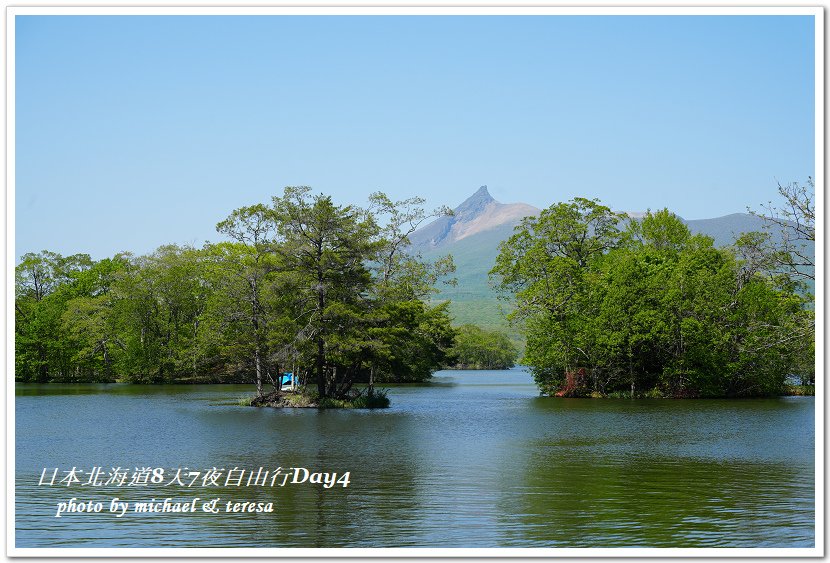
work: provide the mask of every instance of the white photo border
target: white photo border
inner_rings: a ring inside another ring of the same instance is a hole
[[[6,6],[6,106],[5,111],[6,217],[6,334],[5,344],[6,374],[6,556],[11,557],[197,557],[201,558],[236,557],[328,558],[332,557],[385,558],[464,557],[485,558],[532,557],[625,557],[650,558],[701,557],[733,558],[824,557],[825,532],[825,415],[824,350],[825,334],[824,189],[825,141],[824,84],[824,7],[736,6],[602,6],[585,7],[524,4],[520,6],[459,4],[450,6],[419,4],[400,5],[378,4],[345,5],[339,4],[228,7],[218,6],[104,6]],[[15,170],[15,17],[36,15],[191,16],[264,15],[445,15],[614,15],[661,16],[797,15],[814,17],[815,35],[815,161],[816,208],[818,212],[816,250],[816,355],[815,462],[815,544],[812,548],[385,548],[19,548],[15,546],[15,397],[14,366]]]

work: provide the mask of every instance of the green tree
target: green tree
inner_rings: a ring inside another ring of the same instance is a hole
[[[741,396],[779,393],[788,374],[803,364],[801,358],[810,353],[812,313],[806,308],[807,300],[789,284],[762,274],[755,263],[740,260],[730,249],[714,248],[712,238],[690,234],[683,222],[666,210],[648,214],[640,221],[631,221],[624,233],[613,227],[597,230],[590,227],[590,214],[577,216],[562,212],[573,208],[561,205],[552,207],[547,217],[557,217],[553,236],[528,221],[503,247],[493,274],[501,275],[501,289],[514,292],[527,342],[525,359],[542,391],[551,394],[578,395],[592,392],[686,396]],[[569,239],[579,247],[594,236],[610,235],[606,242],[593,241],[590,247],[598,250],[585,259],[568,259],[568,241],[561,233],[585,233]]]
[[[346,397],[357,380],[409,380],[424,379],[442,362],[453,337],[445,305],[428,306],[425,302],[438,278],[452,270],[451,258],[430,265],[405,252],[411,232],[431,215],[421,210],[419,198],[393,202],[382,193],[373,194],[368,208],[336,205],[330,196],[312,194],[308,187],[289,187],[268,206],[260,205],[236,210],[218,229],[236,241],[212,247],[215,287],[208,313],[215,344],[231,356],[253,354],[259,392],[262,393],[262,374],[280,373],[282,368],[304,366],[303,375],[314,379],[319,396]]]
[[[230,323],[241,323],[244,328],[233,342],[250,343],[258,395],[262,395],[263,375],[267,369],[265,363],[267,356],[266,348],[269,314],[265,307],[263,295],[268,286],[269,278],[276,270],[276,255],[277,225],[273,210],[262,204],[236,209],[229,217],[217,225],[217,231],[230,237],[236,244],[217,245],[212,250],[213,263],[226,275],[220,277],[220,287],[216,290],[231,298],[221,301],[225,311],[224,319]]]
[[[350,389],[354,370],[359,366],[357,341],[362,328],[363,304],[373,280],[367,262],[376,254],[378,227],[371,215],[357,207],[336,205],[330,196],[312,194],[308,187],[288,187],[282,197],[273,197],[273,211],[280,239],[275,251],[279,254],[282,270],[295,277],[297,290],[295,296],[300,312],[300,321],[314,345],[313,362],[319,396],[324,398],[330,389],[335,396],[345,394]]]
[[[88,255],[80,254],[64,257],[57,253],[43,251],[37,254],[31,253],[24,255],[15,270],[15,373],[18,380],[44,382],[52,380],[69,380],[76,375],[72,365],[72,358],[75,353],[71,340],[63,329],[61,319],[68,301],[77,295],[76,277],[93,265]]]
[[[518,356],[518,351],[507,335],[502,332],[483,329],[475,325],[466,324],[457,328],[454,344],[450,352],[451,364],[461,369],[484,369],[493,370],[508,369],[514,366]]]
[[[449,304],[445,302],[430,306],[419,299],[388,301],[381,305],[379,313],[374,316],[372,325],[367,332],[371,347],[365,357],[373,376],[371,382],[421,382],[430,378],[433,371],[444,364],[451,353],[455,335],[447,309]]]
[[[316,380],[320,397],[355,399],[352,384],[377,372],[379,381],[423,380],[442,364],[454,335],[445,304],[428,304],[437,280],[453,270],[450,257],[432,265],[406,252],[411,232],[424,221],[447,210],[423,211],[418,197],[394,203],[382,194],[373,194],[368,208],[335,204],[330,196],[312,194],[309,188],[291,186],[270,203],[238,208],[216,226],[229,240],[197,249],[166,244],[145,257],[126,253],[94,263],[85,254],[65,257],[47,251],[23,256],[16,270],[16,378],[26,381],[121,380],[131,382],[224,381],[255,380],[260,396],[267,377],[278,392],[277,375],[289,369]]]
[[[111,381],[115,379],[117,366],[122,357],[125,347],[114,312],[112,287],[124,265],[123,261],[117,257],[113,259],[104,259],[93,264],[89,269],[76,274],[74,285],[63,288],[75,296],[68,299],[62,317],[62,330],[73,341],[75,352],[73,359],[77,379]]]
[[[576,321],[585,317],[586,300],[597,265],[605,253],[624,243],[620,225],[626,215],[613,212],[595,200],[576,198],[570,202],[557,204],[541,212],[539,216],[525,218],[514,234],[500,245],[500,252],[491,273],[497,289],[507,298],[515,300],[515,308],[507,318],[524,328],[528,341],[524,362],[531,367],[538,380],[562,381],[566,373],[586,361],[587,352],[578,340],[583,328]]]

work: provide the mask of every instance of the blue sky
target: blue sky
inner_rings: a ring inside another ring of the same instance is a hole
[[[776,182],[803,181],[814,172],[814,30],[812,17],[458,16],[349,16],[163,17],[17,16],[16,21],[16,254],[47,249],[66,254],[85,252],[99,259],[127,249],[141,255],[169,242],[197,244],[219,238],[213,227],[236,207],[268,201],[286,185],[308,185],[343,202],[363,203],[371,192],[381,189],[395,198],[423,195],[430,206],[456,205],[485,183],[497,200],[545,206],[577,196],[596,197],[617,210],[668,208],[687,218],[715,217],[756,207],[775,196]]]

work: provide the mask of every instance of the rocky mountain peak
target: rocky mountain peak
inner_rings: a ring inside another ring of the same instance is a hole
[[[490,194],[485,184],[454,209],[454,215],[450,217],[442,217],[413,233],[410,237],[414,250],[427,250],[443,246],[481,232],[503,227],[510,228],[517,223],[525,216],[538,214],[539,210],[534,207],[522,203],[510,204],[503,204],[496,201]]]
[[[463,202],[454,210],[457,217],[467,217],[471,218],[483,212],[487,205],[496,201],[490,194],[486,185],[483,185],[472,195]]]

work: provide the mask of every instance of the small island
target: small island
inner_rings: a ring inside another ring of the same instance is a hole
[[[712,237],[691,233],[684,221],[666,209],[632,219],[593,200],[578,198],[551,206],[536,217],[527,217],[512,237],[503,242],[491,275],[501,291],[516,303],[510,319],[520,326],[527,340],[523,363],[529,366],[542,393],[559,397],[619,397],[674,398],[771,396],[791,393],[808,394],[814,381],[815,318],[810,283],[815,283],[811,246],[815,239],[812,179],[804,186],[795,183],[778,188],[785,203],[784,211],[767,217],[768,231],[741,234],[730,247],[716,247]]]
[[[245,406],[281,408],[308,408],[327,409],[332,408],[363,409],[389,408],[390,401],[385,390],[366,388],[362,390],[353,392],[341,398],[325,397],[321,398],[314,390],[310,390],[304,387],[285,391],[276,389],[268,393],[252,397],[240,398],[240,405]]]

